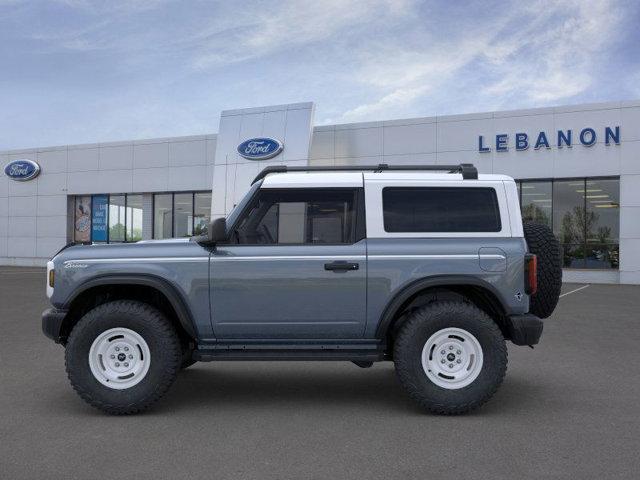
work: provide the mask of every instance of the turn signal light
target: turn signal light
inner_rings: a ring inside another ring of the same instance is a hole
[[[525,293],[529,295],[534,295],[537,291],[537,256],[533,254],[526,254],[525,257]]]
[[[52,269],[49,271],[48,280],[49,287],[54,288],[55,272],[56,271]]]

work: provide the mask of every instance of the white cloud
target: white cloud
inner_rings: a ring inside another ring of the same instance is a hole
[[[447,38],[432,37],[424,31],[424,40],[419,48],[410,49],[401,41],[389,42],[383,47],[376,45],[360,54],[363,59],[361,67],[352,76],[371,91],[365,102],[346,110],[338,120],[343,121],[365,120],[380,115],[402,115],[406,106],[424,97],[445,97],[453,85],[467,82],[477,85],[477,102],[483,105],[507,104],[515,94],[523,101],[539,105],[562,101],[585,92],[593,82],[594,66],[598,54],[615,38],[621,17],[609,0],[601,0],[586,2],[573,0],[560,3],[542,0],[529,4],[517,3],[502,9],[503,14],[495,18],[489,26],[482,25],[481,21],[462,22],[459,31]],[[463,70],[471,68],[471,72],[462,76]]]
[[[604,0],[592,2],[566,1],[561,6],[547,2],[538,2],[526,13],[537,16],[533,23],[525,23],[518,33],[512,37],[501,40],[498,44],[498,51],[506,45],[510,45],[508,54],[493,57],[490,52],[487,56],[494,65],[501,78],[484,89],[485,94],[506,96],[518,91],[524,92],[529,99],[537,103],[557,102],[579,94],[589,88],[593,80],[593,68],[596,56],[605,46],[615,38],[615,28],[621,19],[609,1]],[[554,18],[563,18],[563,12],[570,12],[570,16],[559,22],[553,22]]]
[[[389,19],[403,16],[414,2],[409,0],[324,0],[320,2],[305,2],[304,6],[297,0],[287,0],[276,3],[272,8],[243,8],[236,12],[230,12],[230,23],[213,22],[211,26],[196,33],[193,43],[200,48],[193,61],[195,67],[202,69],[233,63],[237,63],[287,49],[336,38],[342,31],[359,26],[371,25],[382,19]]]
[[[353,121],[364,118],[370,118],[391,111],[397,107],[407,105],[428,91],[429,86],[422,86],[424,87],[404,88],[397,89],[378,100],[372,103],[363,104],[356,107],[343,113],[340,119],[342,121]]]
[[[2,22],[0,60],[6,65],[0,97],[6,111],[0,126],[9,144],[0,147],[97,141],[107,139],[172,135],[215,130],[217,114],[221,110],[240,106],[315,100],[320,122],[346,122],[539,106],[562,103],[640,97],[636,52],[637,35],[633,21],[639,10],[635,2],[617,3],[605,0],[530,1],[492,0],[488,3],[435,0],[269,0],[181,2],[177,0],[112,1],[68,0],[25,2],[0,0]],[[37,135],[33,118],[48,126]],[[609,56],[612,44],[618,48]]]
[[[374,115],[396,115],[401,114],[402,109],[426,94],[435,94],[438,88],[450,80],[459,70],[470,62],[481,52],[484,41],[478,39],[470,41],[464,39],[456,43],[441,43],[427,50],[419,52],[396,51],[392,48],[376,48],[376,56],[368,61],[357,73],[362,82],[375,89],[384,92],[381,97],[360,105],[343,113],[339,120],[349,122],[370,118]]]

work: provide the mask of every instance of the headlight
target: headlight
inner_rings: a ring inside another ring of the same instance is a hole
[[[47,264],[46,290],[47,298],[51,298],[54,290],[55,276],[54,264],[53,261],[48,261]]]

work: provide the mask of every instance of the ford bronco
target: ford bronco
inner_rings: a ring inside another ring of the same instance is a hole
[[[496,392],[504,377],[507,364],[507,340],[516,345],[538,344],[545,318],[552,314],[559,297],[562,275],[559,244],[547,226],[522,223],[516,182],[505,175],[479,175],[474,165],[394,166],[384,164],[367,167],[267,167],[255,179],[248,192],[227,217],[212,221],[205,235],[191,238],[119,244],[69,245],[47,263],[46,292],[53,306],[42,314],[43,333],[65,347],[66,369],[72,386],[86,402],[111,414],[130,414],[146,410],[168,390],[181,369],[197,361],[250,360],[350,361],[363,368],[379,361],[393,361],[401,386],[426,410],[441,414],[460,414],[481,406]]]

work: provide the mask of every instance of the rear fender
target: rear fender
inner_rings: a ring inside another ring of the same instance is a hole
[[[488,282],[473,276],[461,275],[445,275],[420,279],[411,283],[394,295],[387,305],[382,314],[376,330],[376,338],[385,339],[393,325],[398,315],[412,298],[424,290],[440,287],[475,287],[484,290],[495,305],[495,309],[498,310],[501,316],[506,312],[505,304],[496,288]]]

